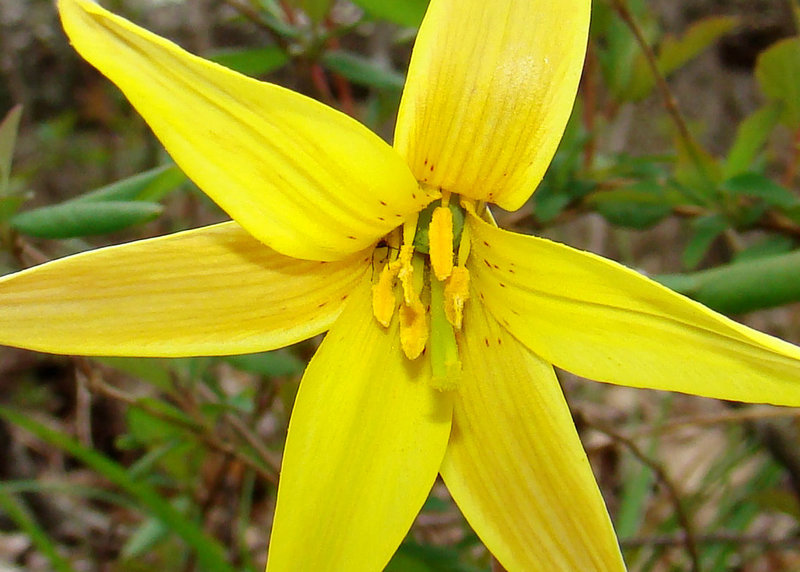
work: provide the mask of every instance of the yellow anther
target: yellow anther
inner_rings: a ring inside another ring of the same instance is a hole
[[[451,274],[453,267],[453,218],[452,213],[448,207],[438,207],[433,211],[429,229],[429,251],[431,266],[436,277],[440,281],[447,279]]]
[[[373,314],[377,321],[385,327],[389,327],[397,302],[394,290],[394,282],[396,274],[386,265],[382,270],[377,283],[372,286],[372,298]]]
[[[469,271],[464,267],[460,266],[453,269],[451,274],[445,283],[444,292],[444,309],[447,320],[456,330],[460,330],[462,325],[463,317],[463,309],[466,302],[469,298],[469,290],[470,278]]]
[[[413,360],[420,356],[427,343],[429,334],[429,330],[426,309],[418,298],[410,304],[402,304],[399,311],[400,327],[400,340],[403,351],[408,358]]]
[[[407,243],[402,246],[397,260],[392,263],[394,269],[397,273],[397,275],[401,282],[403,289],[405,304],[410,305],[415,298],[414,287],[414,269],[412,264],[412,260],[414,252],[414,248],[412,243]]]

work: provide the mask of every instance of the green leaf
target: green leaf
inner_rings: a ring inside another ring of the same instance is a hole
[[[60,556],[54,543],[43,528],[37,522],[24,503],[14,495],[8,493],[0,483],[0,510],[8,516],[31,540],[36,547],[49,561],[53,569],[59,572],[73,572],[74,570],[67,560]]]
[[[713,309],[726,314],[739,314],[761,309],[775,307],[800,300],[800,249],[789,253],[765,257],[722,266],[690,274],[676,275],[667,275],[656,277],[659,282],[708,306]]]
[[[17,132],[22,112],[22,105],[17,105],[10,110],[0,124],[0,196],[5,195],[10,177],[11,165],[14,150],[16,143]]]
[[[175,164],[169,164],[154,168],[85,193],[67,202],[90,201],[94,202],[101,201],[157,201],[182,184],[187,180],[186,176]]]
[[[272,377],[290,376],[298,374],[302,372],[305,366],[304,362],[285,349],[260,353],[228,356],[221,359],[238,369],[250,373]]]
[[[0,417],[31,433],[47,443],[64,451],[94,470],[137,500],[140,507],[164,522],[169,529],[183,539],[195,552],[198,561],[203,570],[218,572],[233,572],[233,568],[227,563],[224,548],[213,538],[205,534],[197,523],[190,520],[170,505],[168,501],[142,480],[133,479],[121,465],[91,449],[84,446],[75,440],[44,425],[23,414],[0,405]]]
[[[720,214],[713,214],[695,219],[692,223],[693,235],[683,253],[681,259],[685,267],[690,268],[695,268],[701,261],[716,238],[722,234],[728,227],[727,221]]]
[[[402,91],[406,77],[393,70],[383,68],[372,61],[362,56],[341,50],[326,52],[322,58],[322,63],[330,70],[340,74],[354,83],[382,90]]]
[[[677,156],[673,176],[678,183],[691,191],[692,195],[700,198],[701,204],[707,204],[716,199],[717,188],[722,179],[721,168],[707,151],[694,140],[687,142],[679,137],[675,137],[675,145]]]
[[[611,223],[617,226],[641,230],[653,226],[670,214],[672,206],[663,187],[656,183],[647,181],[643,181],[623,188],[593,194],[588,202]]]
[[[267,47],[243,49],[234,49],[215,52],[209,55],[208,59],[243,74],[254,77],[262,76],[280,69],[288,63],[289,58],[283,50],[276,46],[267,46]]]
[[[629,87],[633,79],[634,63],[640,55],[640,48],[628,25],[621,19],[608,2],[594,2],[591,27],[595,41],[591,44],[598,47],[598,57],[605,82],[616,101],[626,101]],[[658,39],[659,33],[658,23],[641,0],[628,1],[628,7],[638,23],[648,43],[652,44]]]
[[[173,389],[172,376],[170,369],[173,360],[166,358],[142,358],[120,357],[111,356],[113,357],[102,357],[92,358],[96,361],[138,378],[144,380],[158,388],[167,391]]]
[[[702,19],[693,23],[679,39],[669,35],[662,39],[657,58],[657,65],[660,71],[665,77],[677,70],[696,57],[722,36],[738,25],[738,19],[730,16],[716,16]],[[625,93],[626,100],[637,101],[645,98],[652,90],[655,84],[655,80],[643,54],[639,53],[633,65],[631,81]]]
[[[756,173],[743,173],[725,181],[720,188],[732,196],[736,196],[762,200],[768,205],[782,209],[790,209],[800,205],[800,200],[789,190],[766,176]]]
[[[416,28],[421,24],[423,18],[428,5],[429,0],[353,0],[353,3],[364,9],[366,13],[375,18],[384,19],[402,26]]]
[[[778,102],[783,106],[782,122],[793,130],[800,128],[800,72],[800,38],[793,37],[775,43],[760,54],[757,60],[755,74],[761,89],[770,100]]]
[[[787,253],[794,249],[797,245],[795,240],[791,237],[779,235],[769,237],[746,248],[736,253],[732,261],[733,263],[737,263],[755,260],[761,258]]]
[[[25,195],[18,195],[5,196],[0,196],[0,224],[17,213],[19,209],[22,205],[29,197]]]
[[[781,105],[771,104],[762,107],[743,120],[737,128],[736,136],[723,165],[722,173],[724,178],[728,179],[749,170],[757,157],[761,152],[769,137],[779,120],[782,112]]]
[[[152,220],[159,216],[163,209],[162,204],[139,201],[110,201],[106,202],[80,201],[73,200],[56,205],[44,207],[18,214],[11,218],[11,225],[21,233],[40,238],[59,239],[89,236],[111,233]]]
[[[154,547],[164,540],[169,536],[169,530],[160,519],[150,518],[137,527],[127,539],[120,552],[120,556],[122,560],[128,560],[141,557],[152,551]]]
[[[460,562],[459,551],[451,547],[444,547],[421,544],[411,540],[406,540],[401,545],[392,559],[385,569],[385,572],[478,572],[479,569],[471,566],[465,565]]]
[[[329,11],[331,6],[332,0],[291,0],[290,3],[302,9],[309,17],[313,23],[317,24],[322,21]]]

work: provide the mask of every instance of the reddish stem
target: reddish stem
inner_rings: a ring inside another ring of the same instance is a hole
[[[596,112],[597,89],[596,72],[596,60],[595,53],[591,45],[589,45],[586,58],[582,81],[583,107],[583,112],[582,116],[584,127],[589,135],[589,137],[584,148],[584,152],[583,163],[584,169],[589,169],[592,164],[596,149],[596,143],[594,135],[594,131]]]
[[[351,85],[347,79],[339,74],[332,72],[331,74],[338,98],[341,110],[351,117],[355,117],[356,113],[354,99]],[[339,38],[335,37],[331,37],[328,41],[328,48],[335,50],[340,48]],[[326,24],[331,25],[330,19]]]
[[[800,162],[800,126],[794,133],[791,150],[782,180],[783,187],[791,187],[797,175],[798,165]]]

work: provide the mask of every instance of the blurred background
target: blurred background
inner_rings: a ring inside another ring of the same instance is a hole
[[[800,186],[800,49],[798,0],[595,0],[591,39],[578,101],[555,161],[531,201],[514,213],[496,213],[502,227],[545,236],[616,259],[746,324],[800,345]],[[232,571],[263,569],[286,425],[301,374],[320,339],[275,352],[226,358],[160,359],[87,359],[0,349],[0,481],[0,571],[194,571],[209,553],[223,554]],[[632,571],[800,571],[800,436],[796,410],[747,405],[593,383],[558,372]],[[114,86],[78,57],[66,41],[51,0],[0,0],[0,118],[7,117],[0,128],[0,275],[89,248],[191,228],[226,219],[225,215],[174,167],[145,124]],[[415,33],[427,0],[110,0],[103,5],[196,53],[253,76],[301,91],[359,119],[389,141]],[[472,571],[498,569],[439,483],[388,569],[395,571]]]

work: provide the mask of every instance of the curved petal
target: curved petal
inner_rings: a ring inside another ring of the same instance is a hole
[[[237,354],[274,349],[305,339],[326,330],[342,311],[344,300],[372,262],[366,251],[337,262],[304,261],[283,256],[261,244],[233,222],[86,252],[0,278],[0,344],[49,352],[88,355],[176,356]]]
[[[429,362],[424,357],[413,362],[405,358],[400,345],[396,316],[388,330],[380,326],[372,315],[369,281],[363,282],[313,358],[302,381],[292,413],[279,486],[276,512],[269,550],[268,570],[381,570],[402,541],[434,483],[450,434],[452,403],[449,395],[430,388]]]
[[[746,327],[672,291],[615,262],[544,239],[507,232],[471,217],[470,230],[474,237],[471,258],[476,288],[495,318],[530,349],[557,366],[590,379],[632,386],[674,391],[723,399],[800,406],[800,348]]]
[[[624,570],[615,534],[552,367],[533,354],[500,326],[479,303],[467,303],[459,348],[463,366],[463,378],[455,394],[452,435],[441,470],[446,485],[472,527],[503,566],[507,570],[600,571]]]
[[[279,252],[298,258],[332,260],[367,247],[432,199],[422,193],[402,159],[385,143],[358,122],[315,101],[285,89],[252,79],[197,57],[86,0],[58,0],[63,25],[78,52],[120,87],[178,164],[195,183],[254,236]]]
[[[432,0],[418,35],[400,108],[395,137],[395,148],[406,158],[417,179],[430,185],[473,198],[496,203],[509,210],[519,208],[535,190],[555,152],[572,108],[583,64],[588,34],[590,0],[492,0]]]

